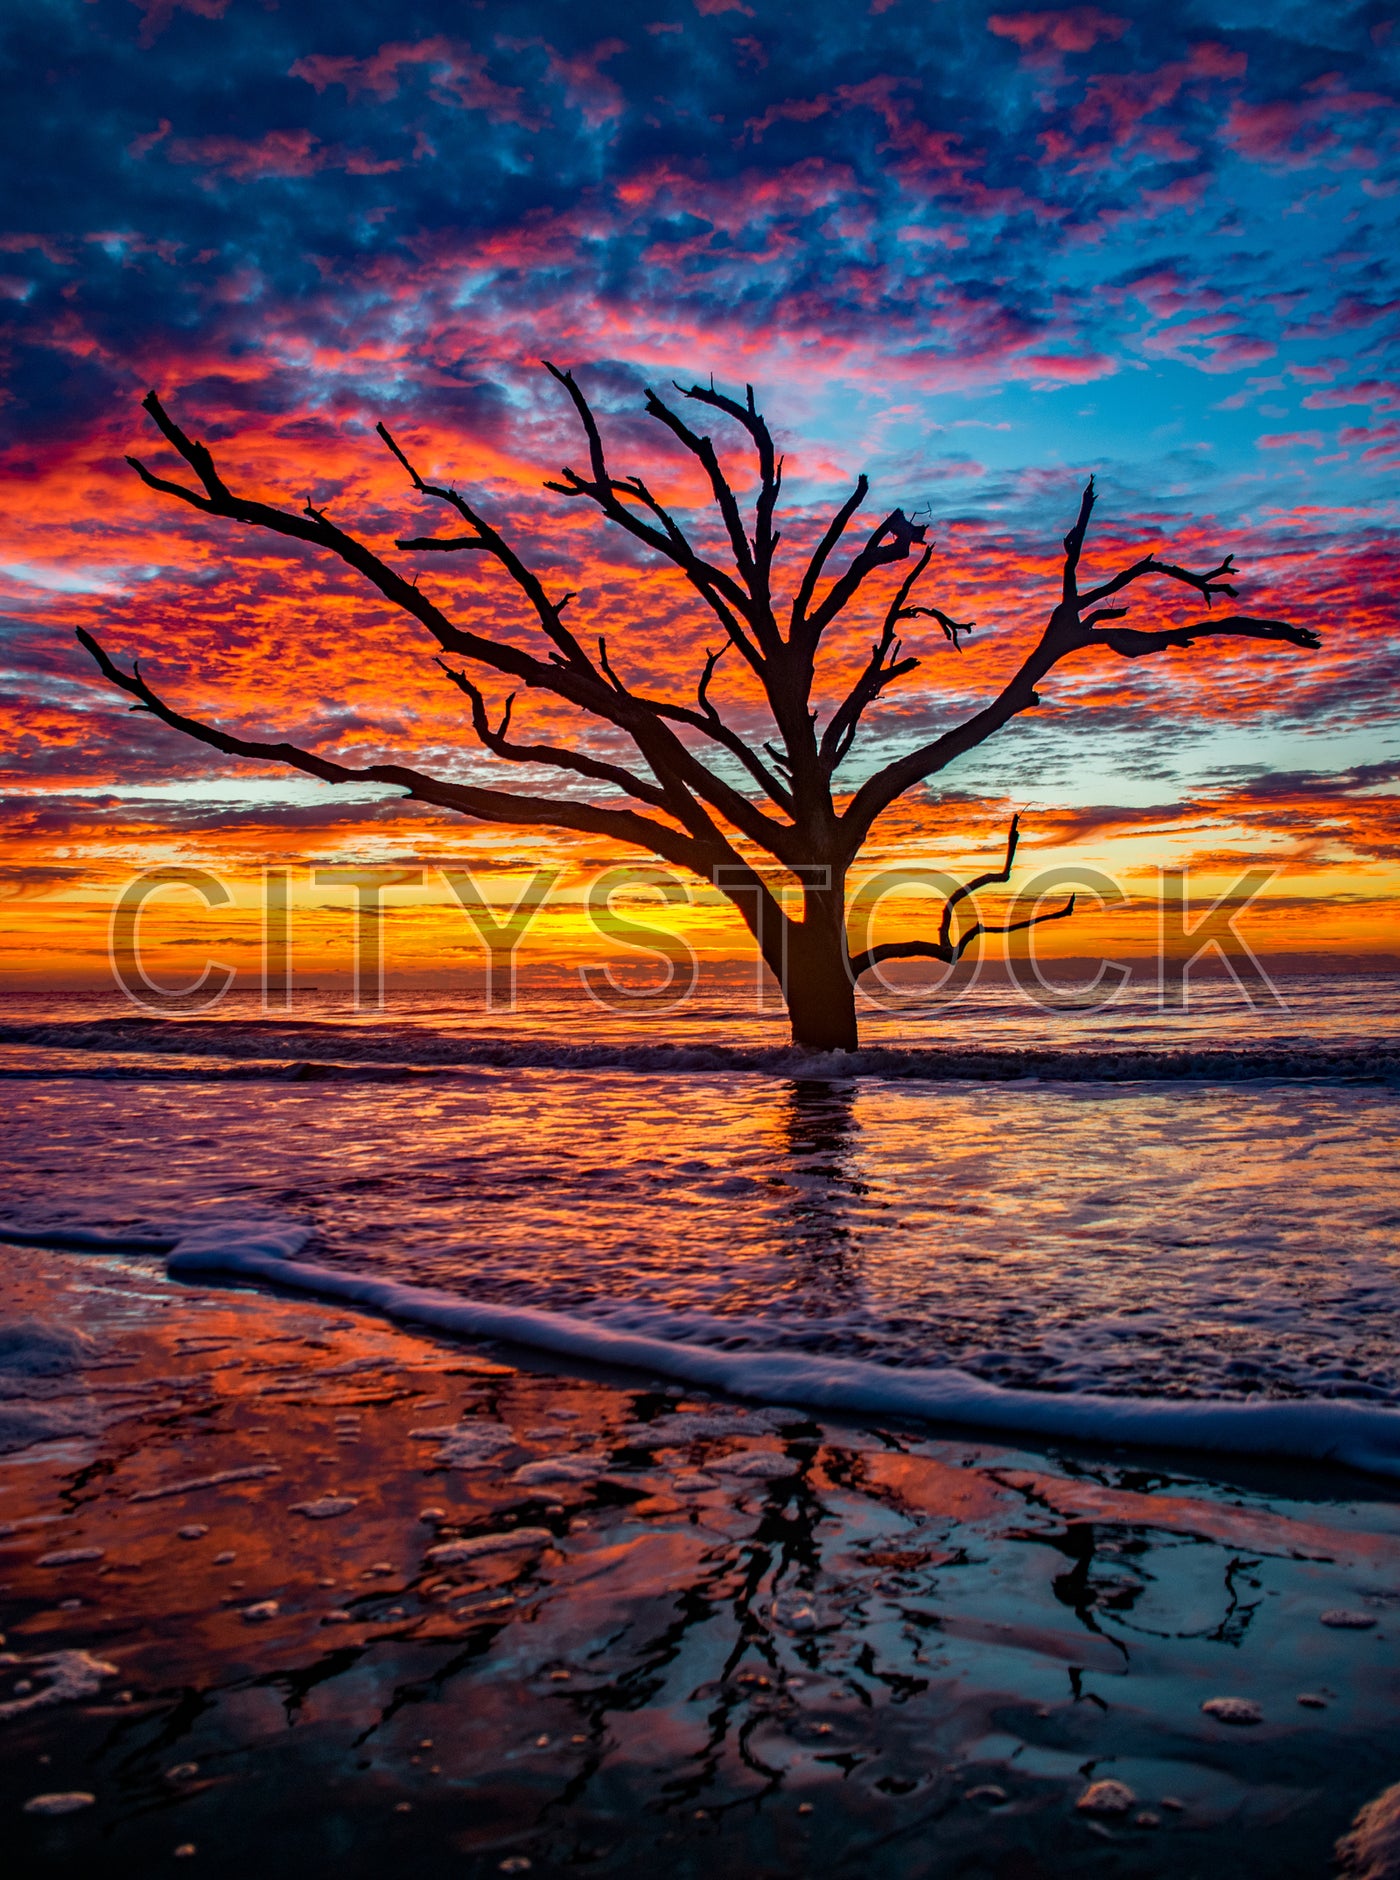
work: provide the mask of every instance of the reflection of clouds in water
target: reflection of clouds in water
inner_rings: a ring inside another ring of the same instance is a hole
[[[1384,1086],[1310,1082],[1010,1083],[741,1074],[690,1056],[666,1071],[488,1064],[436,1078],[290,1084],[231,1056],[195,1081],[169,1083],[182,1063],[104,1024],[100,1051],[10,1044],[11,1059],[60,1074],[8,1082],[7,1213],[13,1220],[168,1225],[217,1209],[293,1216],[318,1230],[317,1258],[349,1271],[582,1316],[651,1313],[712,1343],[719,1318],[750,1342],[900,1364],[954,1363],[998,1385],[1168,1395],[1320,1394],[1400,1402],[1400,1296],[1395,1271],[1396,1095]],[[336,1027],[346,1056],[364,1048],[411,1060],[410,1025]],[[206,1028],[266,1054],[279,1051],[284,1027],[241,1021]],[[61,1075],[79,1061],[143,1073],[118,1085]]]
[[[124,1421],[91,1449],[109,1493],[68,1509],[74,1541],[100,1529],[115,1552],[164,1562],[156,1608],[148,1576],[120,1573],[99,1583],[122,1642],[123,1723],[80,1700],[115,1690],[116,1668],[77,1654],[57,1698],[26,1707],[31,1752],[82,1759],[104,1845],[133,1872],[156,1794],[166,1859],[172,1808],[200,1807],[206,1841],[279,1877],[322,1844],[287,1830],[293,1807],[352,1840],[366,1872],[402,1855],[405,1809],[424,1845],[448,1845],[488,1869],[575,1863],[581,1846],[612,1876],[691,1866],[722,1825],[729,1868],[763,1871],[773,1844],[800,1848],[803,1873],[838,1876],[868,1866],[872,1841],[890,1880],[952,1870],[1080,1871],[1086,1766],[1125,1716],[1132,1733],[1113,1768],[1144,1809],[1175,1797],[1201,1859],[1220,1872],[1321,1872],[1345,1822],[1379,1786],[1394,1683],[1383,1655],[1316,1622],[1335,1603],[1384,1598],[1393,1580],[1395,1507],[1347,1481],[1338,1526],[1314,1480],[1252,1463],[1249,1480],[1160,1473],[1079,1452],[1070,1466],[1031,1450],[760,1409],[504,1363],[318,1304],[236,1292],[156,1297],[146,1276],[102,1261],[83,1269],[82,1318],[112,1360],[96,1388],[121,1399]],[[533,1464],[422,1477],[424,1412],[514,1433]],[[72,1306],[70,1262],[20,1252],[6,1265],[7,1304],[53,1322]],[[12,1538],[12,1593],[48,1610],[54,1574],[33,1531]],[[307,1522],[293,1486],[308,1475],[356,1487],[354,1520]],[[1363,1810],[1344,1852],[1365,1873],[1395,1817],[1391,1791]],[[1227,1689],[1261,1710],[1267,1728],[1231,1740],[1201,1698]],[[72,1481],[72,1452],[35,1457],[25,1486],[46,1509]],[[1336,1680],[1345,1664],[1346,1704],[1299,1709],[1299,1690]],[[191,1419],[167,1411],[173,1386],[199,1418],[203,1489],[192,1478]],[[47,1690],[61,1666],[31,1654],[10,1669]],[[205,1520],[171,1537],[187,1508],[149,1490],[178,1488]],[[66,1567],[69,1588],[96,1590],[97,1561]],[[830,1138],[832,1115],[816,1092],[811,1140]],[[1278,1727],[1287,1726],[1290,1786],[1279,1789]],[[358,1438],[351,1457],[336,1448],[347,1422]]]

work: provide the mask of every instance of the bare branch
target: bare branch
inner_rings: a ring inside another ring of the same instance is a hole
[[[856,980],[872,967],[890,960],[922,957],[935,959],[947,964],[957,964],[972,941],[979,937],[1005,935],[1071,916],[1075,910],[1076,896],[1072,894],[1062,907],[1001,926],[987,927],[977,922],[963,934],[951,949],[939,942],[917,941],[884,943],[850,959],[850,972]]]
[[[494,755],[514,762],[546,765],[610,784],[639,801],[666,812],[670,807],[666,793],[623,767],[592,758],[584,753],[541,744],[521,745],[508,742],[507,736],[515,694],[508,700],[500,726],[493,732],[487,719],[484,695],[466,676],[439,659],[437,663],[452,682],[469,699],[474,733],[480,743]]]
[[[959,633],[970,633],[975,627],[975,622],[960,623],[936,607],[927,605],[917,605],[903,609],[898,617],[905,619],[925,617],[935,619],[941,627],[945,637],[958,651],[963,651],[958,637]]]
[[[1227,555],[1217,567],[1200,574],[1160,561],[1149,554],[1080,598],[1080,608],[1092,606],[1120,591],[1134,581],[1149,575],[1162,575],[1186,584],[1200,592],[1209,604],[1217,593],[1233,599],[1238,597],[1237,589],[1219,577],[1235,573],[1232,555]]]
[[[1124,658],[1138,658],[1172,648],[1186,648],[1209,637],[1239,637],[1315,650],[1322,644],[1316,632],[1287,623],[1236,616],[1196,622],[1184,627],[1154,631],[1101,627],[1102,622],[1122,618],[1126,608],[1101,609],[1081,621],[1081,610],[1139,577],[1132,568],[1081,598],[1077,586],[1077,570],[1095,500],[1095,483],[1091,477],[1083,492],[1076,522],[1064,539],[1063,597],[1037,644],[993,701],[960,725],[882,768],[862,785],[842,815],[846,856],[854,857],[877,817],[910,787],[944,769],[959,756],[985,741],[1017,714],[1041,703],[1036,687],[1066,656],[1085,649],[1103,648]],[[1215,569],[1198,577],[1167,564],[1138,565],[1140,572],[1166,572],[1201,591],[1229,591],[1217,577],[1233,570],[1230,556]]]
[[[773,556],[780,539],[771,526],[782,480],[782,462],[777,459],[772,438],[766,423],[757,411],[752,384],[746,386],[746,401],[743,405],[716,390],[712,382],[709,388],[693,385],[684,395],[728,414],[745,428],[753,441],[759,464],[760,490],[755,509],[753,552],[757,574],[766,591]]]
[[[499,534],[454,491],[426,483],[388,433],[384,440],[418,489],[448,502],[472,527],[484,550],[500,562],[530,600],[553,642],[567,649],[546,662],[516,647],[457,627],[413,584],[398,574],[363,544],[318,514],[297,515],[234,495],[222,481],[206,448],[188,438],[166,413],[153,391],[143,403],[162,431],[196,472],[208,493],[204,498],[173,484],[167,488],[206,512],[325,547],[369,580],[388,599],[425,625],[444,651],[457,654],[533,687],[546,689],[575,706],[615,724],[630,736],[667,790],[672,810],[698,840],[721,841],[718,831],[695,799],[708,803],[748,837],[782,859],[791,859],[791,833],[706,767],[643,701],[617,692],[562,626],[540,583]],[[142,478],[156,487],[168,487],[145,471]]]
[[[453,488],[431,484],[421,477],[382,421],[375,426],[379,436],[408,473],[416,490],[451,505],[475,532],[471,538],[409,538],[395,544],[401,549],[426,548],[435,550],[478,549],[497,560],[532,605],[543,631],[569,664],[590,675],[594,671],[580,644],[563,624],[557,607],[549,600],[540,580],[497,531]]]
[[[1091,475],[1082,494],[1080,508],[1076,521],[1064,539],[1063,600],[1067,605],[1077,601],[1077,571],[1089,522],[1096,501],[1095,478]]]
[[[970,631],[974,623],[958,623],[935,607],[908,604],[911,592],[930,564],[934,552],[932,544],[926,545],[915,566],[905,577],[886,612],[880,640],[872,645],[869,659],[854,686],[827,726],[820,744],[819,757],[828,777],[832,776],[850,750],[865,710],[893,682],[919,665],[917,658],[898,659],[900,644],[895,635],[899,621],[921,617],[937,618],[947,639],[960,650],[958,633]]]
[[[285,764],[330,783],[375,782],[402,788],[409,797],[491,823],[551,827],[583,832],[642,848],[708,877],[716,852],[690,835],[630,810],[602,808],[560,799],[538,797],[448,782],[397,764],[349,767],[286,742],[266,742],[242,739],[175,710],[161,699],[137,670],[129,675],[117,667],[94,637],[81,628],[75,634],[109,681],[138,699],[141,707],[181,732],[227,755]]]
[[[680,704],[634,694],[638,701],[659,717],[695,729],[729,752],[739,760],[773,803],[791,817],[794,812],[794,800],[789,788],[776,778],[741,735],[725,724],[707,700],[707,710],[702,712]]]
[[[586,479],[566,465],[561,473],[562,481],[547,480],[545,487],[571,498],[584,497],[594,502],[606,517],[682,569],[688,580],[721,620],[728,636],[757,672],[762,668],[762,655],[740,622],[751,622],[752,602],[749,593],[730,575],[699,555],[674,521],[638,479],[618,480],[609,473],[597,420],[572,374],[544,361],[547,369],[569,394],[589,442],[592,479]],[[660,529],[644,521],[620,499],[625,494],[637,499],[661,524]]]
[[[977,920],[954,940],[952,930],[957,909],[984,887],[1009,881],[1019,841],[1019,815],[1012,816],[1002,868],[981,874],[957,888],[945,899],[937,941],[921,940],[883,943],[849,959],[853,978],[888,959],[929,958],[955,965],[976,938],[987,935],[1005,935],[1048,921],[1066,918],[1073,913],[1076,897],[1072,894],[1062,908],[1005,925],[989,927]]]
[[[718,715],[708,698],[708,687],[716,667],[726,648],[712,649],[707,648],[704,668],[697,687],[697,699],[700,710],[708,717],[717,717]]]
[[[795,640],[806,625],[807,612],[826,561],[840,540],[851,519],[864,502],[870,485],[863,472],[858,478],[854,490],[832,519],[810,560],[793,603],[789,636]]]
[[[946,944],[950,937],[953,918],[957,907],[985,886],[1009,881],[1019,840],[1019,813],[1013,815],[1009,829],[1002,868],[976,877],[970,882],[960,886],[946,902],[940,927],[940,940]]]
[[[866,579],[878,568],[907,558],[913,546],[925,543],[925,526],[912,524],[901,509],[894,509],[872,532],[846,569],[834,582],[822,602],[804,616],[800,637],[806,646],[814,651],[824,631],[851,601]]]
[[[387,599],[423,624],[442,648],[476,660],[529,684],[552,684],[551,667],[517,648],[459,628],[413,583],[403,577],[366,546],[331,523],[319,512],[296,514],[262,502],[235,495],[222,480],[206,447],[188,437],[166,412],[154,390],[141,403],[165,437],[196,472],[205,488],[203,495],[149,472],[136,458],[128,459],[148,486],[175,496],[206,513],[327,549],[367,579]],[[406,461],[401,451],[389,441],[400,461]],[[420,482],[409,465],[409,475]]]
[[[604,708],[602,713],[627,730],[660,779],[667,807],[688,825],[695,826],[695,805],[688,792],[694,791],[743,830],[771,848],[775,825],[699,762],[667,731],[662,742],[641,730],[646,718],[665,716],[632,694],[609,663],[604,636],[598,637],[599,667],[595,668],[559,616],[573,595],[567,592],[558,604],[550,602],[539,580],[498,532],[454,490],[425,482],[382,422],[377,428],[383,440],[405,468],[417,489],[447,502],[477,531],[474,537],[401,541],[398,546],[442,550],[479,548],[495,556],[530,600],[544,629],[563,654],[565,663],[594,679],[600,670],[612,693],[636,709],[620,714]],[[693,559],[686,537],[638,477],[623,485],[608,480],[614,490],[626,487],[660,519],[675,552],[672,558]],[[571,375],[548,366],[553,376],[564,384],[584,421],[593,465],[607,475],[601,436],[587,401]],[[717,596],[712,603],[732,630],[731,640],[743,635]],[[598,700],[591,699],[587,708],[600,711]]]
[[[1136,658],[1173,647],[1189,647],[1200,639],[1215,637],[1240,637],[1263,641],[1288,643],[1309,650],[1319,650],[1321,638],[1312,630],[1277,621],[1238,616],[1198,622],[1180,628],[1151,631],[1128,629],[1088,632],[1083,643],[1092,646],[1106,646],[1123,657]]]
[[[653,389],[648,388],[645,395],[645,407],[648,413],[664,425],[699,461],[705,470],[718,508],[724,521],[741,579],[747,584],[751,598],[755,596],[756,572],[751,545],[744,530],[736,497],[722,470],[711,439],[694,432],[659,397]]]

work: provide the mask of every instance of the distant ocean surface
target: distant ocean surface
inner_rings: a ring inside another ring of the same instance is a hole
[[[781,1014],[756,1015],[741,994],[643,1018],[609,1012],[574,993],[529,991],[506,1018],[437,994],[392,994],[383,1013],[355,1015],[343,994],[298,992],[292,1014],[265,1016],[255,998],[233,994],[204,1018],[144,1017],[116,994],[0,997],[0,1076],[6,1113],[0,1236],[102,1242],[138,1258],[225,1222],[309,1229],[301,1259],[345,1281],[382,1282],[545,1318],[682,1349],[842,1361],[842,1375],[945,1370],[998,1391],[1223,1406],[1287,1401],[1400,1407],[1400,979],[1337,976],[1280,980],[1287,1007],[1250,1008],[1229,980],[1196,982],[1189,1011],[1164,1014],[1140,986],[1101,1010],[1042,1011],[1006,985],[865,1018],[861,1054],[814,1058],[789,1051]]]

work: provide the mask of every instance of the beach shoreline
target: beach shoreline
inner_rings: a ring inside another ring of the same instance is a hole
[[[0,1355],[0,1609],[9,1657],[0,1680],[0,1806],[28,1874],[164,1870],[282,1874],[331,1861],[347,1875],[411,1857],[417,1873],[698,1872],[956,1874],[1322,1873],[1355,1811],[1400,1777],[1400,1736],[1391,1695],[1400,1622],[1400,1493],[1342,1470],[1061,1448],[686,1394],[673,1383],[407,1329],[321,1302],[175,1281],[151,1260],[6,1248],[0,1302],[12,1342]],[[1200,1707],[1224,1696],[1259,1706],[1258,1722],[1233,1722]],[[1132,1792],[1101,1812],[1078,1806],[1102,1780]],[[25,1812],[42,1796],[93,1796],[68,1814]]]

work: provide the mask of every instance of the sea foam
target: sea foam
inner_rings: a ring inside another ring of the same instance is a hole
[[[1010,1388],[988,1383],[954,1367],[892,1367],[860,1359],[770,1350],[733,1350],[642,1334],[597,1321],[531,1307],[497,1304],[298,1258],[312,1231],[296,1224],[228,1221],[202,1224],[181,1236],[163,1240],[170,1275],[184,1279],[218,1277],[251,1281],[350,1304],[436,1331],[515,1344],[586,1362],[652,1373],[746,1400],[865,1415],[903,1416],[937,1423],[1055,1438],[1341,1463],[1371,1473],[1400,1478],[1400,1411],[1349,1401],[1316,1397],[1285,1400],[1185,1400]],[[149,1250],[156,1236],[137,1236],[125,1247],[116,1235],[49,1230],[42,1244]],[[2,1232],[14,1241],[40,1239],[8,1228]]]

